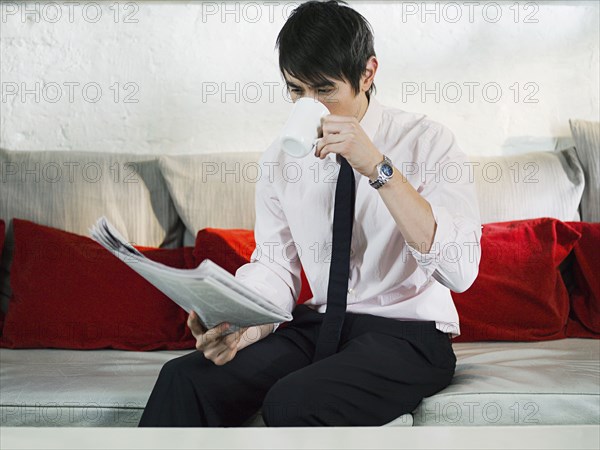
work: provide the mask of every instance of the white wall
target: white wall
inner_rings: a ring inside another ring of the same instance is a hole
[[[296,2],[88,2],[70,3],[66,0],[51,4],[2,2],[0,29],[1,68],[0,147],[17,150],[72,150],[147,153],[194,153],[220,151],[263,151],[283,124],[291,107],[277,68],[276,36]],[[470,154],[495,154],[554,149],[557,137],[569,136],[568,118],[599,120],[599,2],[516,2],[348,2],[373,24],[379,68],[376,78],[379,102],[407,110],[423,112],[453,129],[462,147]],[[434,92],[421,98],[422,87]],[[457,85],[463,96],[455,102]],[[469,85],[474,86],[473,99],[469,99]],[[61,16],[57,18],[57,4],[62,5]],[[94,102],[97,86],[103,90]],[[497,86],[503,90],[495,102]],[[499,3],[501,17],[496,21]]]

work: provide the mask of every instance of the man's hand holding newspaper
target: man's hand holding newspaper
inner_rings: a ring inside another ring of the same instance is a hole
[[[191,311],[188,317],[187,324],[196,340],[196,349],[202,352],[206,358],[211,360],[217,365],[222,365],[228,362],[234,358],[238,351],[260,340],[272,332],[274,324],[266,324],[255,326],[241,328],[233,333],[222,335],[223,331],[227,330],[231,324],[224,322],[208,330],[202,325],[195,311]]]
[[[231,360],[238,351],[259,340],[272,332],[275,323],[292,320],[291,314],[266,300],[257,292],[250,289],[221,267],[207,259],[194,269],[179,269],[163,265],[147,258],[127,241],[103,215],[90,230],[91,237],[103,246],[182,308],[189,314],[187,324],[196,339],[196,348],[217,365],[221,365]]]

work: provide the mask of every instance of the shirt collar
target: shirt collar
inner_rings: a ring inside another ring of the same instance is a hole
[[[371,97],[366,111],[359,123],[371,141],[373,141],[376,132],[379,126],[381,119],[382,111],[382,107],[380,103],[372,96]]]

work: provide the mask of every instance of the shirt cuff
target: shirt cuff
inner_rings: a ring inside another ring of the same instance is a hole
[[[272,304],[291,313],[295,305],[294,299],[291,293],[289,286],[281,279],[260,262],[255,262],[247,263],[241,266],[236,270],[235,277],[242,283],[261,295],[266,300]],[[274,332],[282,322],[278,322],[275,326],[272,332]]]
[[[444,247],[452,235],[453,229],[453,219],[449,211],[444,207],[430,204],[436,224],[436,229],[432,245],[428,253],[422,253],[411,246],[405,241],[411,253],[421,268],[424,270],[428,277],[432,275],[439,265],[442,257],[445,251]]]

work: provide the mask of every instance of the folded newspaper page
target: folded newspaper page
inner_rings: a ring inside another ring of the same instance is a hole
[[[196,269],[178,269],[150,260],[128,243],[103,215],[90,230],[91,237],[189,313],[193,309],[208,330],[223,322],[231,323],[230,328],[223,333],[225,335],[236,331],[243,327],[293,320],[291,314],[266,300],[258,293],[243,284],[227,271],[209,259],[204,260]]]

